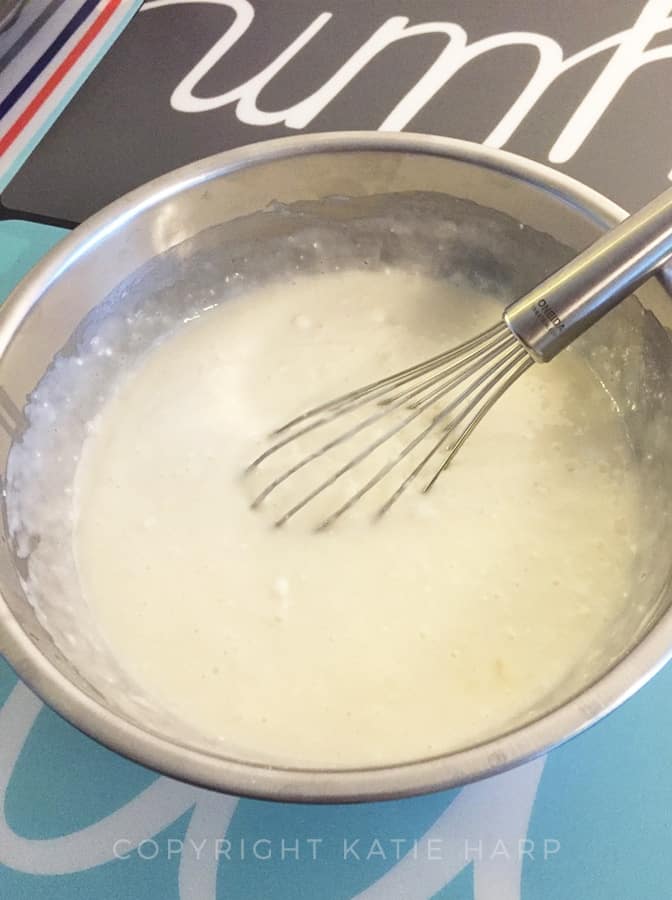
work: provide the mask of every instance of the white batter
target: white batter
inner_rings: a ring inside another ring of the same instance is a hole
[[[526,374],[484,422],[428,497],[411,491],[377,524],[370,524],[371,505],[363,504],[326,533],[312,534],[309,516],[274,530],[271,510],[250,511],[249,498],[274,468],[250,480],[241,475],[272,429],[310,405],[436,353],[497,319],[500,310],[448,285],[415,273],[351,271],[286,280],[229,301],[179,329],[151,351],[117,387],[86,441],[76,479],[75,553],[83,591],[107,640],[131,675],[174,714],[248,758],[296,765],[357,766],[417,759],[471,744],[530,717],[549,697],[583,678],[584,660],[627,602],[634,571],[637,497],[628,472],[627,440],[609,398],[581,361],[569,353]]]

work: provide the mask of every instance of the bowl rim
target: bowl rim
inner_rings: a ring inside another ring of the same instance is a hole
[[[533,759],[587,729],[631,696],[672,658],[672,609],[668,609],[632,650],[588,688],[547,714],[507,734],[466,749],[422,760],[370,768],[332,770],[283,767],[233,760],[169,740],[143,729],[101,705],[62,674],[36,647],[0,594],[0,652],[17,674],[43,701],[81,731],[111,749],[151,769],[181,781],[224,792],[264,799],[303,802],[360,802],[404,797],[460,786],[501,772]],[[464,162],[500,173],[555,194],[603,229],[625,217],[625,211],[600,193],[554,169],[521,156],[467,141],[413,133],[336,132],[295,136],[259,142],[205,158],[165,174],[124,195],[81,224],[42,259],[8,296],[0,314],[0,357],[28,312],[51,284],[101,239],[144,211],[176,194],[241,169],[297,156],[339,152],[390,152],[428,155]]]

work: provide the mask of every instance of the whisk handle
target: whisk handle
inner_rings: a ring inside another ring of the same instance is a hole
[[[504,317],[509,327],[538,362],[549,361],[591,325],[613,308],[672,257],[672,187],[600,237],[585,250],[526,295],[506,308]]]

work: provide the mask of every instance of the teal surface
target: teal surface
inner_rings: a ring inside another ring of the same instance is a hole
[[[69,232],[64,229],[22,221],[0,221],[0,301],[1,303],[24,275],[54,246]]]
[[[661,900],[672,895],[672,669],[668,668],[624,707],[589,732],[543,759],[478,785],[427,797],[387,803],[328,807],[275,804],[216,795],[160,777],[95,744],[42,705],[0,659],[0,899],[5,900],[254,900],[347,900],[354,897],[383,900]],[[32,223],[0,223],[0,291],[3,295],[65,232]]]

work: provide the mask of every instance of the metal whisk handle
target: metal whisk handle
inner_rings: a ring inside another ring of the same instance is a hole
[[[509,306],[504,313],[505,321],[537,362],[547,362],[639,286],[672,257],[672,187],[660,195],[643,208],[603,235],[569,263],[557,271],[529,293]]]

